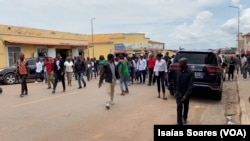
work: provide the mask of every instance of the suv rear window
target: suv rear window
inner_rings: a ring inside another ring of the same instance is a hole
[[[178,63],[178,60],[183,57],[187,58],[189,64],[208,64],[217,65],[218,63],[216,55],[214,53],[206,52],[178,52],[175,57],[174,62],[174,63]]]
[[[36,65],[36,60],[34,59],[29,59],[27,60],[28,64],[29,65]]]

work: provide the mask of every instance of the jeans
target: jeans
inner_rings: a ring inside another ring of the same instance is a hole
[[[85,86],[86,84],[86,83],[83,77],[83,73],[76,73],[77,78],[79,87],[82,87],[81,80]]]
[[[43,76],[41,72],[36,72],[35,75],[35,81],[37,81],[38,75],[41,80],[42,82],[43,80]]]
[[[246,68],[242,67],[242,74],[244,79],[247,79],[247,68],[245,67]]]
[[[143,83],[144,85],[146,78],[146,70],[139,70],[139,77],[140,83]]]
[[[128,77],[129,76],[123,76],[119,79],[120,87],[121,91],[124,91],[128,89],[128,82],[127,84],[128,80],[127,81]],[[125,90],[124,88],[125,86]]]
[[[44,76],[43,77],[46,83],[47,83],[47,73],[45,71],[43,74]]]

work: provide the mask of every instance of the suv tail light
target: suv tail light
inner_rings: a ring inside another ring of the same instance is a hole
[[[179,64],[171,64],[170,67],[170,69],[176,70],[181,68],[180,67]]]
[[[206,66],[207,71],[210,72],[221,72],[221,68],[220,67],[210,66]]]

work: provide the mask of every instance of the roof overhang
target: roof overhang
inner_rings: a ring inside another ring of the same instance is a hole
[[[29,36],[25,36],[15,35],[17,36],[9,35],[5,35],[0,39],[2,40],[9,44],[21,44],[38,45],[55,46],[68,46],[79,47],[83,47],[88,46],[88,44],[87,40],[79,40],[69,39],[55,38],[39,37]]]

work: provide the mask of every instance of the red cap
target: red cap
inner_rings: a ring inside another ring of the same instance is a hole
[[[21,53],[20,51],[19,56],[25,56],[25,55],[22,51]]]

